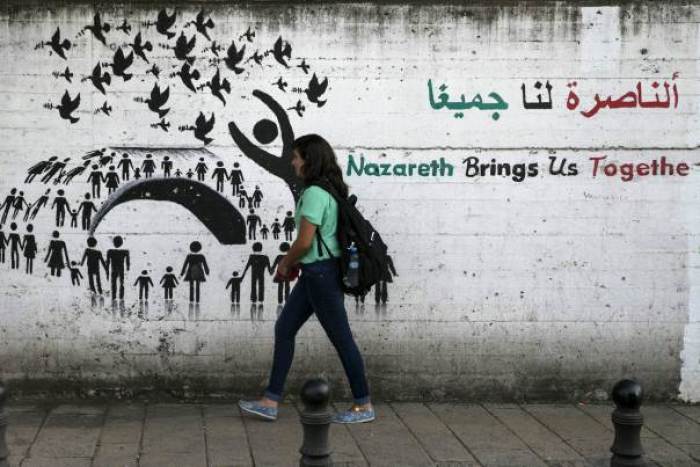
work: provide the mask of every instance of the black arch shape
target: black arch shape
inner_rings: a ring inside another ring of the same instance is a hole
[[[197,217],[217,239],[223,245],[246,244],[246,225],[245,220],[241,214],[225,197],[205,184],[190,179],[174,178],[151,178],[131,181],[123,185],[110,196],[99,209],[92,220],[89,235],[93,236],[95,231],[108,212],[118,205],[135,200],[168,201],[181,205]]]

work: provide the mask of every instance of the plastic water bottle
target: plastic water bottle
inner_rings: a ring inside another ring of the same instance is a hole
[[[359,283],[359,257],[357,248],[353,242],[348,248],[349,252],[349,260],[348,269],[345,276],[343,280],[344,284],[348,287],[357,287]]]

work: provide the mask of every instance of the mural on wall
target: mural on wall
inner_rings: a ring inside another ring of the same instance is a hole
[[[293,210],[303,188],[291,165],[294,131],[290,118],[303,118],[309,110],[321,109],[328,100],[329,80],[313,68],[306,58],[298,57],[288,38],[279,36],[269,45],[262,44],[253,25],[232,37],[217,37],[216,21],[203,9],[192,18],[172,9],[163,9],[146,21],[108,17],[96,11],[92,22],[72,32],[61,24],[49,39],[36,43],[35,51],[56,62],[49,77],[53,86],[66,85],[59,103],[49,97],[42,106],[66,126],[67,134],[91,119],[108,128],[111,120],[128,115],[127,101],[139,104],[152,118],[140,126],[158,134],[174,132],[192,135],[191,147],[165,147],[133,141],[133,145],[92,148],[83,154],[52,155],[27,167],[23,182],[27,186],[41,185],[42,195],[28,200],[21,182],[12,187],[0,207],[0,264],[9,255],[9,268],[19,270],[22,256],[26,275],[37,274],[33,259],[41,253],[50,279],[93,295],[93,304],[104,295],[121,304],[127,299],[146,303],[154,298],[168,303],[181,299],[196,305],[206,302],[210,294],[227,294],[233,306],[240,306],[242,290],[253,306],[262,306],[268,289],[268,302],[285,303],[293,283],[272,281],[277,266],[288,250],[296,232]],[[133,255],[135,238],[119,232],[110,236],[107,244],[100,235],[100,226],[118,206],[141,201],[173,203],[189,211],[220,244],[232,246],[231,255],[246,261],[241,269],[225,272],[227,279],[223,291],[207,287],[207,277],[228,267],[223,258],[210,257],[200,238],[192,238],[183,257],[168,259],[168,264],[141,265],[148,259]],[[266,74],[250,93],[273,117],[260,116],[248,136],[229,108],[234,105],[236,83],[250,79],[252,70]],[[245,175],[247,159],[283,182],[290,196],[282,201],[284,216],[266,218],[266,203],[280,203],[266,194],[266,186],[259,181],[249,182]],[[230,140],[245,158],[230,164],[206,149],[221,133],[214,130],[222,125]],[[72,60],[71,53],[85,41],[91,41],[99,59],[85,67],[85,60]],[[396,272],[391,261],[386,280],[376,286],[375,303],[387,304],[388,286]],[[172,98],[172,92],[211,99],[202,108],[187,106]],[[72,251],[62,237],[67,233],[82,235],[80,251]],[[52,230],[49,237],[33,233],[36,225]],[[130,86],[129,98],[123,97],[125,86]],[[97,97],[93,107],[85,96]],[[135,94],[133,83],[142,83]],[[154,294],[156,284],[164,291]]]

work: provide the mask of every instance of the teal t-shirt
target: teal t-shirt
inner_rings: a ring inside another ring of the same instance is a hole
[[[305,218],[311,223],[317,226],[325,244],[331,252],[334,257],[339,257],[341,253],[337,237],[337,232],[338,210],[337,201],[325,190],[317,186],[310,186],[303,191],[296,207],[295,219],[298,230],[301,224],[301,217]],[[300,262],[306,264],[329,259],[328,250],[321,244],[323,254],[319,257],[318,250],[318,238],[314,234],[314,239],[311,247],[300,260]]]

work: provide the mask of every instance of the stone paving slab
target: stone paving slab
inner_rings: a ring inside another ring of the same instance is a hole
[[[298,466],[302,432],[299,417],[299,407],[293,404],[282,404],[277,422],[266,422],[242,414],[235,403],[181,404],[115,402],[102,404],[10,404],[7,410],[9,424],[7,435],[11,466],[32,467],[171,467]],[[608,467],[613,434],[611,418],[612,405],[542,404],[379,403],[376,407],[378,418],[372,423],[357,425],[331,425],[330,437],[335,466],[487,466]],[[650,465],[669,467],[700,466],[700,406],[659,404],[641,407],[646,423],[642,442]],[[346,403],[331,406],[337,410],[346,409]]]

